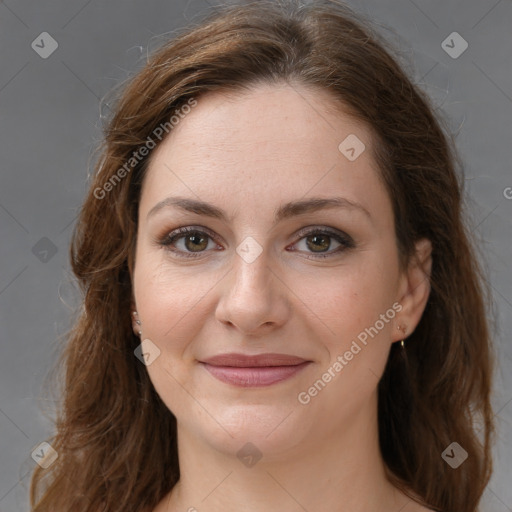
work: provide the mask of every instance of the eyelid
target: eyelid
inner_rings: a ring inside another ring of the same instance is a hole
[[[316,233],[320,233],[329,235],[335,238],[341,238],[345,244],[354,246],[355,245],[354,241],[350,235],[339,229],[327,226],[312,225],[302,228],[293,236],[302,238],[310,234]]]
[[[315,234],[323,234],[335,239],[341,246],[334,250],[316,253],[313,252],[307,253],[313,256],[306,259],[319,259],[333,257],[348,249],[355,248],[355,243],[352,237],[343,231],[339,229],[327,226],[315,225],[310,225],[302,228],[292,236],[297,240],[291,245],[295,245],[306,237]],[[181,239],[189,233],[203,233],[215,242],[222,238],[211,230],[203,226],[191,225],[179,227],[170,231],[166,231],[164,235],[155,240],[158,246],[162,246],[171,252],[179,255],[178,258],[199,258],[209,251],[200,251],[196,253],[190,252],[185,252],[181,250],[169,249],[174,242]],[[294,250],[291,252],[303,252]]]

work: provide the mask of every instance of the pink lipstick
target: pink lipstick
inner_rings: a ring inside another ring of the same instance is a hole
[[[295,356],[280,354],[263,354],[252,356],[241,354],[232,353],[218,355],[204,360],[200,362],[210,373],[220,381],[241,387],[257,387],[268,386],[288,379],[295,375],[312,362]]]

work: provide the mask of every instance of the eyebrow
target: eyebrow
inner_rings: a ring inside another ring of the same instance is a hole
[[[281,221],[296,216],[311,213],[321,210],[338,208],[359,211],[365,214],[371,221],[372,218],[368,210],[358,203],[342,197],[318,198],[313,197],[307,199],[289,202],[278,208],[274,216],[274,223],[276,224]],[[168,197],[155,205],[148,213],[147,218],[166,208],[174,207],[184,211],[215,218],[225,222],[228,222],[228,217],[223,210],[209,203],[203,201],[182,197]]]

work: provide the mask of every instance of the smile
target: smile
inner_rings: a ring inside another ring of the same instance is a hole
[[[291,378],[313,361],[302,358],[294,355],[274,353],[252,354],[224,353],[199,361],[209,373],[222,382],[241,387],[259,387],[268,386]]]

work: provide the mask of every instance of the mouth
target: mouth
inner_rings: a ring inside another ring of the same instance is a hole
[[[259,387],[268,386],[289,379],[313,362],[299,357],[282,354],[262,354],[253,356],[249,356],[241,354],[222,354],[199,362],[212,376],[223,382],[240,387]]]

